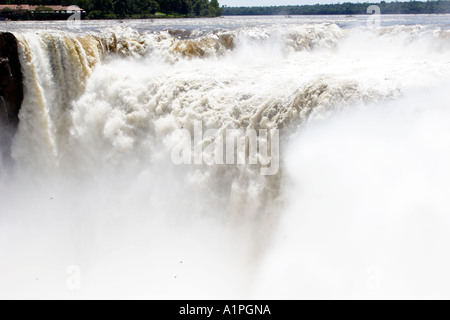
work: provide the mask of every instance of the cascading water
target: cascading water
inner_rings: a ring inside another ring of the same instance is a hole
[[[407,228],[427,235],[439,227],[442,234],[432,251],[419,250],[418,256],[440,265],[433,281],[444,280],[447,261],[437,250],[446,248],[448,204],[444,197],[447,173],[444,162],[449,131],[443,126],[445,89],[450,74],[449,33],[441,24],[395,22],[378,30],[344,26],[345,18],[330,24],[319,19],[228,18],[188,20],[184,29],[180,21],[142,22],[111,28],[112,22],[86,22],[80,31],[67,29],[63,24],[53,23],[35,31],[20,22],[13,31],[18,39],[25,94],[11,154],[14,163],[2,172],[0,191],[0,297],[45,297],[209,298],[298,297],[409,296],[442,293],[440,285],[421,285],[428,274],[427,264],[404,274],[419,274],[418,289],[402,289],[407,281],[398,272],[413,260],[409,253],[418,243],[399,240]],[[280,129],[280,170],[269,176],[261,175],[261,165],[175,165],[170,155],[182,129],[192,133],[199,122],[204,130],[215,129],[222,135],[229,129],[256,130]],[[71,291],[66,287],[69,266],[78,266],[82,273],[82,290]],[[386,287],[366,286],[379,269]],[[421,217],[402,226],[402,222],[410,212]],[[421,171],[418,188],[407,176]],[[428,156],[416,154],[415,142]],[[394,247],[406,254],[396,259]],[[424,220],[429,225],[425,231],[420,226]],[[432,202],[434,209],[427,215]]]

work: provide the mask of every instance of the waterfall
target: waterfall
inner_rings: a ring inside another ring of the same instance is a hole
[[[402,267],[415,261],[409,251],[419,245],[419,256],[447,267],[447,260],[424,250],[411,233],[436,234],[435,243],[444,253],[447,237],[446,166],[448,129],[443,125],[448,113],[443,105],[450,67],[448,32],[442,25],[396,24],[371,31],[364,27],[346,28],[341,21],[330,23],[318,19],[299,22],[298,18],[275,20],[261,18],[193,19],[184,27],[177,21],[124,23],[123,28],[112,22],[84,22],[83,29],[73,31],[58,22],[33,30],[18,22],[16,34],[23,76],[24,94],[18,130],[14,137],[11,155],[14,163],[7,165],[8,181],[0,180],[0,296],[53,297],[77,295],[64,287],[68,267],[78,265],[84,276],[81,297],[224,298],[319,296],[388,295],[387,291],[366,292],[366,271],[384,269],[386,288],[402,296],[405,279],[396,278]],[[274,163],[276,152],[280,165],[269,175],[260,174]],[[411,269],[425,277],[427,264]],[[394,247],[407,253],[396,260]],[[445,272],[439,268],[437,277],[446,282]],[[340,292],[345,283],[356,284]],[[415,152],[415,142],[425,154]],[[429,221],[425,216],[429,209],[433,212]],[[398,227],[407,219],[406,229]],[[214,27],[208,23],[224,23]]]

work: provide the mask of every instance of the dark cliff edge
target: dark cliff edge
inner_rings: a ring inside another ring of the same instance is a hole
[[[23,98],[23,93],[22,74],[18,51],[17,41],[14,35],[10,33],[0,33],[0,117],[4,122],[10,126],[17,127],[19,119],[18,117]]]
[[[9,156],[12,139],[19,123],[19,113],[23,99],[23,89],[22,74],[18,51],[18,47],[17,40],[13,34],[0,32],[0,150],[3,156]]]

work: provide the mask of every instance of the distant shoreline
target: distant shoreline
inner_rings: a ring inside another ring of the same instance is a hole
[[[83,17],[80,21],[92,21],[113,20],[160,20],[187,19],[191,19],[214,18],[220,18],[218,17],[202,17],[180,16],[149,16],[147,17],[136,17],[114,18],[97,18],[91,19]],[[66,21],[71,15],[63,16],[59,15],[59,16],[32,18],[23,19],[19,18],[13,18],[6,16],[2,16],[0,13],[0,22],[11,21]]]
[[[241,7],[223,7],[222,16],[228,16],[296,16],[300,15],[304,16],[317,15],[363,15],[368,14],[367,10],[369,6],[374,5],[379,6],[381,14],[450,14],[450,0],[437,0],[439,1],[426,2],[416,1],[390,2],[380,1],[382,2],[359,3],[322,4],[310,5],[289,6]]]
[[[23,0],[9,0],[7,4],[0,4],[0,18],[12,20],[67,20],[67,18],[79,20],[79,14],[75,17],[75,12],[81,13],[83,19],[91,20],[132,19],[147,19],[195,17],[217,17],[223,13],[218,0],[184,0],[168,1],[164,0],[138,1],[116,1],[110,0],[106,1],[88,0],[69,0],[60,5],[54,5],[51,3],[60,1],[38,0],[29,1],[32,4],[25,4]]]
[[[287,6],[264,6],[242,7],[230,7],[224,6],[219,9],[218,4],[216,9],[198,15],[193,13],[183,14],[174,12],[168,13],[155,12],[153,13],[127,14],[115,13],[97,10],[82,13],[82,20],[90,21],[101,20],[148,20],[171,19],[188,19],[239,16],[283,16],[287,17],[300,16],[354,16],[367,15],[374,12],[368,12],[368,7],[374,5],[378,7],[380,15],[437,15],[450,14],[450,0],[439,0],[426,2],[418,1],[388,2],[352,3],[326,4]],[[66,20],[72,15],[68,13],[36,12],[13,12],[4,10],[0,12],[0,22],[11,21],[51,21]],[[212,16],[210,12],[215,12]]]

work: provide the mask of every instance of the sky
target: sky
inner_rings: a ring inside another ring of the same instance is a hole
[[[235,6],[270,6],[293,5],[300,5],[315,4],[319,3],[321,4],[330,3],[347,2],[343,0],[282,0],[278,1],[274,0],[219,0],[220,5]],[[367,2],[367,0],[351,0],[350,2]]]

